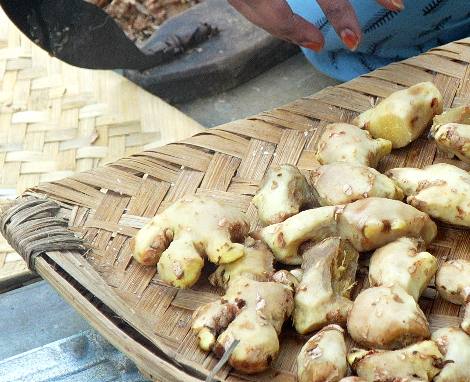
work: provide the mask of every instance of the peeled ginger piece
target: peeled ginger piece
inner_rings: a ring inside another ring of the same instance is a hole
[[[421,135],[427,127],[431,125],[435,115],[442,113],[443,109],[443,101],[442,96],[438,88],[431,82],[423,82],[414,85],[407,89],[392,93],[375,107],[364,112],[352,121],[357,126],[370,132],[373,137],[386,139],[392,142],[392,147],[397,148],[404,147],[413,141]]]

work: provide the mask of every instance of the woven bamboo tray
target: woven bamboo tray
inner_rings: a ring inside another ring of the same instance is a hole
[[[210,375],[219,361],[211,353],[200,350],[190,329],[192,313],[197,306],[218,298],[221,292],[211,287],[204,276],[196,285],[188,290],[178,290],[165,285],[159,280],[155,267],[141,266],[132,259],[128,244],[130,238],[151,217],[187,193],[210,194],[229,202],[247,213],[254,229],[259,224],[251,200],[269,165],[287,163],[295,164],[306,174],[316,167],[315,152],[318,140],[328,123],[342,121],[347,122],[391,93],[422,81],[433,81],[443,94],[445,108],[469,103],[470,63],[470,39],[455,42],[402,62],[393,64],[341,85],[327,89],[274,110],[220,126],[180,141],[125,157],[104,166],[31,188],[3,212],[1,228],[11,244],[42,277],[46,280],[104,336],[137,363],[141,371],[156,381],[197,381],[212,380],[234,382],[247,381],[296,381],[296,355],[307,337],[296,334],[287,322],[281,337],[281,351],[271,368],[263,373],[247,376],[236,372],[226,365],[217,370],[215,379]],[[425,134],[406,148],[396,150],[381,161],[379,171],[402,166],[422,167],[443,160],[462,165],[439,154],[433,141]],[[440,224],[438,237],[427,249],[438,258],[439,263],[452,258],[470,258],[470,231]],[[462,313],[460,307],[442,300],[431,283],[419,301],[433,328],[458,324]],[[368,285],[360,277],[355,293]],[[84,240],[83,244],[72,235],[72,229]],[[206,268],[207,275],[211,270],[209,264]]]
[[[54,181],[144,150],[188,137],[204,130],[202,126],[173,107],[113,71],[94,71],[73,67],[50,56],[25,37],[7,17],[0,7],[0,198],[10,198],[39,183]],[[0,237],[0,292],[3,284],[15,282],[24,277],[28,272],[24,262],[11,248],[4,239]]]

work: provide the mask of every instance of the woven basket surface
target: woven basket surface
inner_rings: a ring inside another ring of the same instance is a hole
[[[0,9],[0,197],[4,198],[21,194],[24,190],[35,185],[60,179],[144,150],[188,137],[204,130],[202,126],[167,103],[147,92],[113,71],[89,70],[73,67],[50,56],[24,36]],[[0,280],[12,277],[24,271],[24,261],[1,239],[0,246]]]
[[[82,257],[77,251],[49,251],[34,261],[41,269],[41,275],[70,297],[77,289],[102,313],[108,308],[137,332],[132,338],[133,344],[144,344],[146,350],[134,350],[129,353],[155,381],[204,380],[218,361],[213,354],[200,350],[191,331],[191,316],[195,308],[220,296],[221,291],[212,288],[204,275],[196,285],[187,290],[179,290],[162,284],[154,267],[144,266],[133,261],[129,247],[129,240],[146,221],[181,196],[194,193],[213,195],[236,206],[249,215],[253,229],[259,226],[256,211],[251,201],[269,165],[288,163],[297,165],[306,175],[316,167],[315,153],[318,141],[326,126],[332,122],[348,122],[393,92],[423,81],[433,81],[443,94],[445,108],[470,103],[470,38],[437,48],[416,57],[393,64],[351,81],[244,120],[232,122],[179,141],[119,159],[107,165],[31,188],[24,196],[33,196],[55,201],[61,205],[61,213],[92,249]],[[220,369],[216,378],[226,381],[296,381],[296,355],[307,337],[297,335],[287,323],[281,335],[281,349],[271,368],[264,372],[249,376],[238,373],[227,366]],[[393,167],[420,167],[443,161],[463,166],[461,162],[443,157],[426,133],[406,148],[395,150],[381,161],[378,169],[382,172]],[[440,224],[437,238],[427,249],[438,258],[438,263],[454,258],[469,258],[470,230]],[[419,302],[428,318],[432,329],[459,322],[463,309],[440,298],[431,282]],[[157,366],[151,366],[148,343],[167,354]],[[84,309],[76,300],[68,298],[77,309]],[[112,336],[113,330],[101,326],[102,331]],[[356,293],[368,283],[358,282]],[[128,346],[122,338],[121,348]],[[178,369],[185,373],[186,379],[179,374]],[[70,286],[62,287],[64,279]]]

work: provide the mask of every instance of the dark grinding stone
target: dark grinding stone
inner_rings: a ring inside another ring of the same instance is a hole
[[[276,38],[249,22],[224,0],[207,0],[166,21],[150,38],[142,49],[151,51],[152,47],[176,34],[184,35],[189,26],[193,28],[200,23],[206,23],[219,29],[220,33],[194,48],[188,50],[167,63],[145,71],[127,70],[123,72],[124,76],[150,92],[169,102],[175,103],[186,102],[205,96],[213,95],[229,89],[249,80],[268,69],[299,52],[299,48],[293,44]]]

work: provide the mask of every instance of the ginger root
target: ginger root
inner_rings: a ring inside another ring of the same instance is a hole
[[[392,148],[391,142],[385,139],[374,139],[369,132],[362,130],[355,125],[343,123],[335,123],[328,126],[320,139],[316,156],[319,163],[323,165],[338,162],[356,163],[375,168],[383,157],[391,152]]]
[[[213,197],[198,195],[189,195],[178,200],[148,222],[131,240],[130,244],[134,258],[140,263],[147,265],[157,265],[160,278],[165,282],[176,287],[186,288],[194,284],[199,279],[206,255],[211,262],[218,264],[231,262],[244,255],[243,242],[249,231],[249,222],[247,216],[240,210]]]
[[[407,202],[419,210],[427,213],[432,217],[451,224],[470,227],[470,204],[468,200],[468,195],[470,195],[470,174],[466,171],[459,168],[453,165],[444,163],[438,163],[425,167],[424,169],[410,168],[397,168],[388,170],[385,174],[395,182],[404,192],[407,197]]]
[[[438,88],[431,82],[423,82],[414,85],[407,89],[394,92],[386,98],[375,107],[364,112],[353,120],[353,124],[370,132],[373,137],[386,139],[392,142],[393,148],[399,148],[405,146],[420,136],[427,127],[431,125],[435,115],[442,113],[443,109],[443,101],[442,96]]]
[[[450,260],[443,263],[436,274],[435,280],[435,284],[441,297],[450,302],[459,305],[463,305],[465,309],[463,320],[460,327],[468,334],[470,335],[470,261],[461,259],[457,260]]]
[[[295,329],[302,334],[317,330],[329,324],[345,325],[348,311],[352,304],[350,297],[351,289],[355,282],[359,253],[347,242],[338,237],[326,239],[306,251],[303,258],[302,268],[303,272],[302,279],[295,291],[295,307],[292,315]]]
[[[285,220],[284,222],[271,225],[252,233],[256,237],[266,242],[274,254],[276,261],[286,264],[299,265],[302,263],[302,255],[298,249],[301,244],[307,241],[317,243],[328,237],[338,236],[335,215],[337,207],[333,206],[327,206],[303,211]]]
[[[468,335],[458,328],[452,327],[446,327],[437,330],[433,333],[431,339],[437,344],[439,351],[444,355],[443,362],[444,366],[440,373],[434,378],[433,382],[466,382],[470,381],[470,337]]]
[[[417,301],[437,270],[437,259],[431,254],[425,251],[425,244],[422,239],[403,237],[376,250],[371,257],[369,269],[369,279],[371,287],[385,286],[393,284],[402,286],[408,294],[409,294]]]
[[[433,119],[433,124],[431,130],[434,131],[437,126],[443,124],[449,123],[470,124],[470,106],[461,106],[457,107],[448,109],[442,113],[436,115]]]
[[[400,200],[404,198],[403,191],[390,179],[373,168],[355,163],[338,162],[325,165],[318,168],[313,175],[313,182],[315,195],[322,206],[346,204],[369,197],[379,197]]]
[[[433,132],[433,136],[438,147],[443,151],[457,157],[465,163],[470,164],[470,125],[468,124],[447,123],[436,126]]]
[[[344,335],[344,331],[339,325],[328,325],[318,332],[308,340],[302,348],[297,358],[299,382],[335,382],[346,376],[348,371],[347,356],[347,350]]]
[[[414,344],[403,349],[391,351],[352,349],[348,356],[348,361],[352,369],[359,377],[364,379],[368,382],[384,382],[395,381],[420,382],[431,381],[441,370],[443,366],[443,357],[434,341],[427,340]]]
[[[257,208],[259,217],[261,222],[264,226],[281,222],[305,209],[309,208],[312,204],[314,200],[311,188],[304,176],[297,167],[288,164],[284,164],[279,166],[274,166],[269,169],[264,176],[259,190],[252,200],[253,205]]]
[[[274,256],[266,244],[259,240],[255,240],[248,236],[244,244],[244,255],[231,263],[221,264],[217,267],[216,271],[209,276],[209,280],[212,285],[226,289],[230,280],[238,276],[243,275],[254,280],[261,281],[267,281],[274,271]]]
[[[374,250],[403,236],[416,237],[422,237],[426,244],[430,243],[437,234],[437,227],[427,214],[420,211],[415,208],[400,201],[382,198],[370,197],[346,205],[321,207],[304,211],[280,223],[263,228],[253,234],[268,244],[278,261],[287,264],[301,264],[302,258],[299,248],[302,244],[308,241],[314,244],[326,238],[337,236],[347,239],[358,252]]]
[[[347,320],[347,328],[349,333],[354,340],[365,347],[375,349],[396,349],[430,338],[429,325],[424,314],[413,297],[406,292],[400,285],[393,285],[374,287],[364,290],[357,296],[349,312]]]
[[[274,279],[281,280],[287,284],[272,281],[264,282],[256,281],[244,276],[238,276],[230,281],[225,294],[220,300],[201,306],[194,312],[192,330],[196,335],[200,347],[205,350],[212,350],[218,357],[222,356],[235,340],[241,340],[228,359],[229,364],[236,369],[245,373],[255,373],[267,369],[279,352],[279,343],[278,336],[284,322],[290,315],[294,307],[293,290],[292,285],[286,277],[282,276]]]
[[[444,113],[435,116],[433,120],[433,124],[431,128],[431,132],[435,140],[438,147],[445,153],[449,154],[449,158],[453,157],[454,155],[464,162],[470,164],[470,106],[461,106],[446,110]]]

